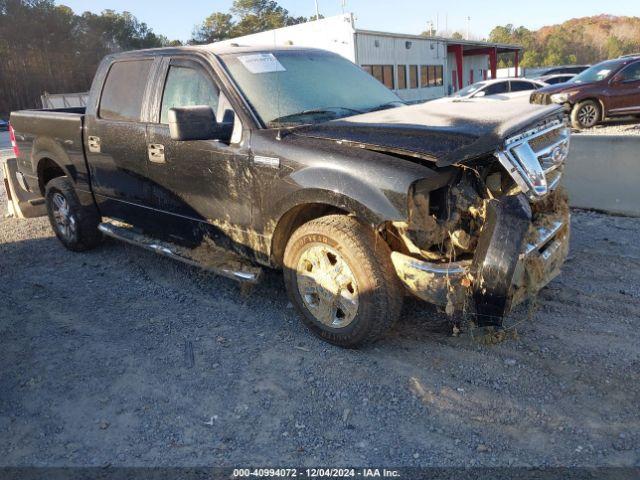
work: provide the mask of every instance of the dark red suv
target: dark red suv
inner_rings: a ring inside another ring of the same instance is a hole
[[[608,60],[600,63],[589,68],[566,83],[546,87],[532,93],[530,99],[531,103],[540,104],[564,104],[570,112],[572,124],[576,128],[584,129],[592,127],[607,117],[636,115],[640,117],[640,55]]]

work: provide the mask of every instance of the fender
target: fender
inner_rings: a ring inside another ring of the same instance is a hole
[[[37,137],[34,142],[31,155],[31,160],[32,170],[36,175],[40,175],[38,169],[40,162],[44,159],[50,159],[60,167],[64,171],[66,175],[73,179],[74,183],[77,181],[77,172],[66,151],[54,140],[48,137]]]
[[[95,201],[92,194],[88,177],[88,173],[84,168],[84,155],[83,150],[69,154],[60,144],[50,137],[38,137],[34,142],[30,160],[33,172],[40,192],[44,195],[44,186],[40,177],[41,173],[39,167],[44,159],[48,159],[55,163],[74,184],[76,192],[80,201],[83,206],[95,206]],[[77,162],[72,161],[77,155]],[[80,171],[75,165],[80,165]]]

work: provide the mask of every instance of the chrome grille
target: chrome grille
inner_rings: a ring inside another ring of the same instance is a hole
[[[559,183],[559,170],[567,157],[570,139],[570,130],[562,120],[558,119],[542,124],[535,128],[510,138],[505,143],[505,149],[495,154],[503,166],[510,174],[522,191],[528,195],[531,200],[535,200],[544,196]]]

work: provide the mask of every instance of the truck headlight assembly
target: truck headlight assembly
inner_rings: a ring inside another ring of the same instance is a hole
[[[554,94],[550,96],[551,101],[554,103],[559,104],[563,104],[567,102],[569,97],[570,96],[566,93],[557,93],[559,94]]]

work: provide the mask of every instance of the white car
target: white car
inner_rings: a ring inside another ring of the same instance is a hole
[[[462,89],[452,95],[453,100],[469,99],[472,98],[489,97],[496,100],[508,100],[512,98],[523,96],[529,96],[532,90],[537,90],[548,85],[542,81],[520,78],[502,78],[477,82]]]

